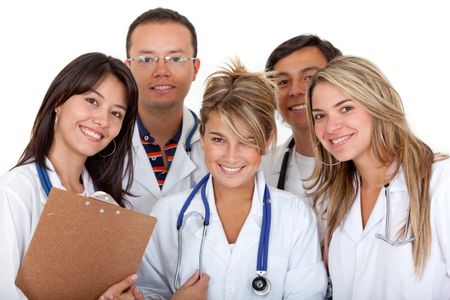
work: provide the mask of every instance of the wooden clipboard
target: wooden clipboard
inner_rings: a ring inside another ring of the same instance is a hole
[[[85,197],[58,189],[52,188],[16,279],[16,284],[29,299],[98,299],[107,288],[136,272],[143,255],[156,222],[155,218],[124,208],[91,198]]]

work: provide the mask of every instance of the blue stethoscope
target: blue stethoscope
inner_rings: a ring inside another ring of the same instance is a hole
[[[43,188],[47,196],[48,196],[52,187],[52,184],[49,177],[47,172],[44,167],[37,162],[35,164],[38,174],[41,185]]]
[[[266,277],[267,270],[268,252],[271,218],[271,208],[270,193],[266,184],[263,199],[263,211],[262,224],[258,249],[256,272],[256,276],[252,282],[252,290],[257,295],[267,295],[271,289],[270,281]],[[199,255],[199,265],[200,275],[202,272],[202,261],[204,244],[210,220],[210,209],[206,194],[206,186],[210,175],[208,172],[199,182],[191,192],[185,202],[178,216],[177,222],[178,240],[178,252],[177,265],[174,280],[174,286],[177,290],[179,287],[179,274],[182,255],[182,230],[184,222],[187,219],[193,214],[190,213],[185,216],[185,213],[198,191],[201,190],[201,198],[204,206],[203,229]]]

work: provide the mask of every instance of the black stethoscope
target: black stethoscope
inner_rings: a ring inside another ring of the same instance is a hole
[[[192,149],[192,139],[200,124],[200,120],[198,116],[191,110],[189,109],[194,119],[194,124],[191,129],[187,137],[186,138],[184,146],[185,150],[187,153],[189,157]]]
[[[290,155],[295,146],[295,142],[294,138],[292,138],[288,145],[286,150],[284,154],[281,166],[279,178],[277,186],[278,189],[284,190],[285,183],[287,170]]]
[[[257,295],[267,295],[271,289],[271,283],[266,276],[267,270],[268,252],[271,218],[271,208],[270,193],[266,184],[265,186],[263,200],[263,209],[262,224],[259,242],[258,251],[256,271],[256,276],[252,281],[252,290]],[[182,253],[182,240],[181,235],[185,213],[193,199],[201,188],[201,196],[204,207],[203,227],[203,231],[199,255],[199,269],[201,274],[202,270],[202,257],[205,240],[210,219],[210,209],[206,194],[206,186],[210,175],[208,172],[199,182],[191,192],[185,202],[178,216],[177,222],[178,240],[178,257],[176,270],[174,280],[174,286],[176,289],[179,284],[178,280]]]

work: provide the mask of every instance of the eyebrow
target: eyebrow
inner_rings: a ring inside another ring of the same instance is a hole
[[[127,107],[119,104],[114,104],[114,106],[122,109],[126,112],[127,111]],[[105,97],[99,92],[93,89],[94,90],[89,91],[96,94],[103,99],[105,99]]]
[[[332,106],[334,107],[338,107],[347,102],[352,101],[351,99],[344,99],[340,101],[334,105]],[[312,112],[319,112],[323,111],[323,109],[317,108],[312,108]]]
[[[140,52],[139,50],[139,55],[144,55],[148,54],[155,55],[155,51],[151,50],[141,50]],[[166,52],[170,53],[168,54],[181,53],[179,54],[184,53],[186,52],[182,49],[181,48],[177,49],[173,49]]]
[[[321,68],[315,66],[310,66],[299,70],[298,74],[304,74],[310,71],[316,71]],[[281,71],[276,73],[276,76],[289,76],[289,73],[285,71]]]

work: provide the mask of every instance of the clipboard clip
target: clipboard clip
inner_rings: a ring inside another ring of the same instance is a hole
[[[88,196],[97,200],[103,201],[103,202],[117,206],[119,206],[112,196],[105,192],[101,191],[97,191],[93,193],[90,196]]]

